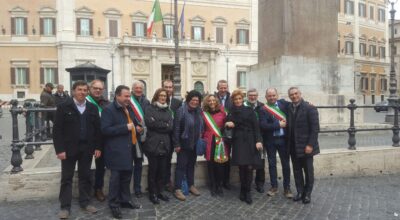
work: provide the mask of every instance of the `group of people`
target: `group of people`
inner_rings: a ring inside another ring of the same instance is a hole
[[[110,169],[108,201],[112,216],[118,219],[122,218],[121,208],[139,209],[141,205],[132,202],[130,185],[133,175],[133,190],[136,197],[142,197],[141,179],[142,175],[142,164],[145,156],[148,161],[147,187],[149,194],[149,199],[154,205],[170,199],[164,191],[169,189],[178,200],[185,201],[188,192],[199,197],[200,192],[195,185],[195,164],[199,155],[204,155],[207,163],[210,190],[212,196],[223,196],[224,190],[230,190],[231,166],[238,166],[240,181],[240,200],[252,204],[251,189],[254,169],[256,173],[255,182],[257,191],[263,194],[265,179],[265,154],[267,155],[271,186],[266,194],[273,196],[278,193],[276,155],[277,151],[282,165],[284,196],[306,204],[310,202],[314,179],[313,172],[313,156],[319,153],[318,138],[319,122],[317,110],[314,106],[303,100],[299,88],[293,87],[288,90],[289,101],[278,99],[278,91],[272,87],[266,90],[266,104],[259,102],[257,89],[247,90],[247,100],[242,90],[236,90],[230,95],[227,81],[223,80],[218,81],[216,93],[203,96],[200,92],[193,90],[187,93],[183,102],[173,97],[173,82],[169,80],[164,81],[161,88],[157,89],[150,102],[144,95],[144,84],[139,81],[133,82],[132,89],[123,85],[116,87],[114,100],[108,101],[102,95],[104,91],[104,82],[94,79],[89,85],[84,81],[76,81],[72,87],[72,96],[57,106],[54,123],[54,144],[57,156],[61,161],[61,183],[59,199],[61,204],[59,219],[69,218],[72,198],[72,181],[76,164],[78,162],[79,194],[79,202],[82,209],[90,213],[96,213],[97,209],[89,203],[93,186],[95,197],[100,201],[105,201],[105,196],[103,192],[105,169]],[[297,193],[294,197],[290,188],[290,157],[292,162]],[[176,155],[175,179],[171,179],[171,162],[174,151]],[[94,183],[92,186],[90,168],[94,156],[96,166]]]

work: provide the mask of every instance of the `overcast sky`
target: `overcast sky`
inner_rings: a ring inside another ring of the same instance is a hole
[[[395,8],[396,12],[395,17],[396,19],[400,19],[400,1],[399,1],[395,4]],[[389,4],[389,8],[388,11],[392,10],[391,9],[391,7]],[[388,17],[390,20],[390,14],[389,12],[389,17]]]

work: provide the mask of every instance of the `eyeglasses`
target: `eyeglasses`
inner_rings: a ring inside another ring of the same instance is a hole
[[[94,90],[101,90],[99,91],[104,90],[104,88],[94,87],[91,88]]]

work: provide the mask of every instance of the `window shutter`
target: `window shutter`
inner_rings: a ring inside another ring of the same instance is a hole
[[[166,26],[167,25],[163,24],[163,38],[164,38],[168,37],[166,35]]]
[[[56,18],[52,18],[52,31],[53,33],[51,34],[56,35],[56,27],[57,29],[56,24]]]
[[[42,85],[46,84],[44,82],[44,68],[41,67],[40,70],[40,84]]]
[[[54,74],[55,82],[53,83],[58,84],[59,84],[58,69],[59,68],[54,68],[54,72],[55,76]]]
[[[25,84],[29,85],[30,83],[30,73],[29,68],[26,68],[26,80]]]
[[[246,30],[246,42],[245,40],[246,44],[249,44],[249,30]]]
[[[132,36],[136,36],[136,32],[135,28],[136,24],[135,22],[132,22]]]
[[[143,23],[142,27],[143,29],[144,37],[147,37],[147,24],[145,23]],[[150,35],[149,37],[151,37]]]
[[[28,33],[28,29],[27,31],[28,27],[27,18],[24,18],[24,35],[27,35]]]
[[[89,32],[90,34],[88,35],[93,36],[93,19],[89,19]]]
[[[42,18],[40,18],[40,35],[44,35],[44,19]]]
[[[81,35],[81,20],[82,19],[78,18],[76,20],[76,35]]]
[[[239,31],[241,30],[237,29],[236,32],[236,43],[239,44]]]
[[[11,34],[14,35],[15,35],[16,30],[15,29],[15,18],[12,17],[11,20]]]
[[[201,39],[204,40],[205,40],[205,28],[203,27],[201,27],[201,35],[202,33]]]
[[[191,39],[194,39],[194,27],[192,25],[191,30]]]
[[[16,84],[15,80],[16,76],[15,78],[15,71],[16,73],[15,68],[12,68],[11,66],[10,71],[11,84],[14,85]]]

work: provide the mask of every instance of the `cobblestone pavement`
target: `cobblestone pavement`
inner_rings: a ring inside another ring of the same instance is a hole
[[[400,192],[399,188],[400,175],[383,175],[372,177],[346,178],[330,178],[317,180],[312,197],[312,203],[307,205],[287,199],[280,193],[273,197],[269,197],[265,194],[260,194],[254,191],[252,192],[254,201],[252,205],[248,205],[238,200],[238,185],[230,191],[224,191],[224,197],[212,197],[206,188],[201,188],[202,195],[198,197],[189,196],[187,201],[181,202],[173,198],[170,202],[155,206],[149,203],[148,199],[144,197],[138,200],[144,207],[137,211],[131,211],[123,210],[124,219],[214,219],[218,220],[229,219],[302,219],[308,220],[317,219],[337,219],[341,220],[352,219],[371,219],[375,220],[400,219]],[[50,200],[42,200],[0,203],[0,219],[57,219],[58,202],[55,198]],[[71,219],[111,219],[106,203],[93,202],[95,206],[99,208],[99,212],[95,215],[88,215],[79,210],[76,199],[74,199]]]

